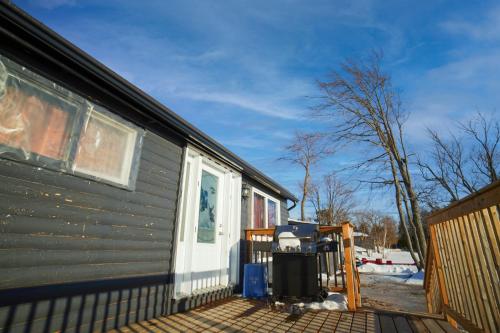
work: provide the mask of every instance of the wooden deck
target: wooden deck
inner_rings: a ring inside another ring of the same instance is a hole
[[[125,333],[132,332],[136,333],[143,332],[295,332],[338,332],[369,333],[373,332],[390,333],[408,333],[419,332],[444,333],[459,332],[446,322],[437,316],[418,314],[387,312],[376,312],[362,309],[356,312],[320,311],[308,311],[301,315],[295,315],[271,309],[263,302],[234,297],[223,301],[217,302],[183,313],[158,318],[110,331]]]

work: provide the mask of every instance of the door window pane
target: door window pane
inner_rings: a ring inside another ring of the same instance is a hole
[[[57,160],[62,160],[66,158],[65,154],[68,150],[70,129],[69,122],[69,112],[76,112],[76,107],[53,95],[39,87],[9,75],[4,89],[0,95],[0,144],[15,149],[11,150],[0,147],[0,153],[4,151],[20,152],[26,160],[34,158],[31,153]]]
[[[215,243],[216,216],[217,212],[218,181],[218,177],[202,169],[202,175],[200,193],[199,215],[198,226],[197,241],[200,243]]]
[[[265,220],[264,222],[265,214],[265,209],[264,205],[265,201],[263,196],[259,195],[258,193],[254,193],[254,222],[253,227],[256,228],[264,228],[265,226]]]
[[[276,202],[273,201],[268,199],[268,227],[271,227],[276,225],[276,217],[277,215],[276,210],[276,206],[277,208]]]
[[[97,112],[93,112],[82,132],[79,142],[74,162],[74,169],[77,171],[124,185],[128,185],[135,147],[137,132],[133,129],[106,116]]]

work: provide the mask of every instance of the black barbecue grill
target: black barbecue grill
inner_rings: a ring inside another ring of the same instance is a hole
[[[321,238],[318,224],[304,224],[300,225],[290,225],[276,226],[273,237],[272,250],[273,264],[272,262],[273,279],[272,288],[274,300],[323,300],[327,295],[327,286],[323,286],[321,273],[323,272],[322,265],[321,254],[327,252],[333,252],[337,251],[337,242],[331,240],[326,238]]]

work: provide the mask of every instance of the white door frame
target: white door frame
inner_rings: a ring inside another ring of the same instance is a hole
[[[174,281],[175,289],[174,298],[180,298],[188,296],[196,291],[197,286],[193,285],[191,270],[193,266],[194,246],[196,242],[194,228],[198,223],[199,197],[199,189],[203,165],[221,172],[222,179],[220,179],[221,188],[219,192],[220,196],[219,203],[220,216],[217,223],[221,222],[222,227],[216,226],[216,237],[220,237],[220,245],[218,250],[220,254],[220,265],[214,269],[219,269],[222,273],[216,284],[222,287],[237,283],[239,279],[239,248],[241,217],[241,174],[188,145],[184,155],[182,180],[180,189],[181,193],[178,207],[179,211],[177,224],[174,275]]]

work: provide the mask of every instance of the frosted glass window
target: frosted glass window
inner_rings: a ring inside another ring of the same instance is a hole
[[[4,89],[0,97],[0,145],[4,145],[4,148],[0,147],[0,152],[18,152],[27,160],[36,159],[41,156],[56,160],[65,160],[69,147],[71,126],[70,115],[76,111],[76,107],[53,95],[38,86],[9,75]]]
[[[204,170],[203,169],[200,190],[200,198],[199,211],[198,226],[197,239],[198,243],[215,243],[215,238],[217,206],[218,188],[218,177]]]
[[[90,117],[87,123],[82,130],[73,166],[75,171],[80,172],[128,186],[134,154],[137,132],[133,129],[109,117],[97,112],[93,112]]]

